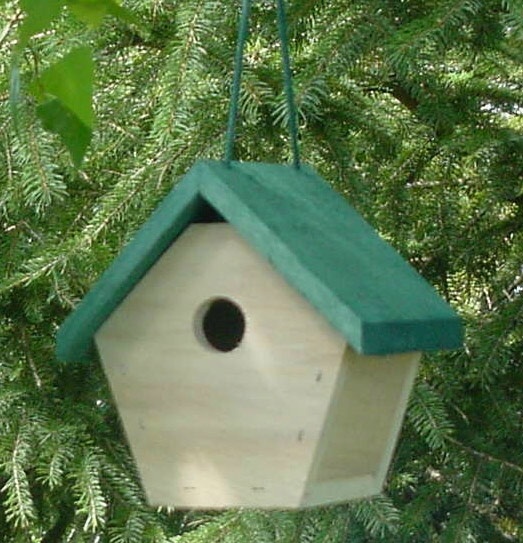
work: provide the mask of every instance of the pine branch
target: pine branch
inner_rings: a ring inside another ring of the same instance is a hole
[[[431,449],[445,449],[445,443],[451,435],[453,431],[453,427],[447,414],[443,400],[428,384],[422,382],[415,386],[410,398],[407,416],[412,423],[417,432],[424,438]]]
[[[1,489],[6,495],[5,503],[6,509],[6,518],[14,524],[15,528],[20,527],[25,528],[29,527],[36,518],[36,513],[28,479],[27,474],[24,468],[30,450],[30,446],[27,440],[27,428],[23,428],[17,434],[13,446],[11,456],[7,466],[9,477]]]
[[[0,32],[0,50],[4,43],[7,39],[11,31],[17,24],[22,18],[23,14],[22,10],[18,9],[8,21]]]
[[[480,459],[499,464],[509,469],[517,472],[523,475],[523,467],[507,460],[496,457],[492,455],[475,449],[463,443],[454,437],[449,436],[445,439],[451,443],[463,450]]]
[[[64,537],[70,527],[75,515],[75,510],[71,503],[67,501],[61,503],[57,509],[59,512],[57,520],[51,528],[47,530],[40,543],[56,543],[60,541],[64,541]]]
[[[36,365],[35,361],[31,353],[26,327],[22,325],[20,335],[26,360],[30,367],[36,384],[37,388],[42,389],[42,381],[39,375]]]
[[[421,102],[409,92],[406,88],[402,86],[396,81],[392,81],[389,83],[390,87],[388,90],[397,100],[409,110],[413,113],[417,113],[417,110]]]

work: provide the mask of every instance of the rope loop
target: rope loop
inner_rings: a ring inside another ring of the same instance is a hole
[[[229,166],[234,157],[234,148],[236,136],[236,128],[243,63],[244,48],[249,34],[249,22],[252,0],[243,0],[235,56],[234,73],[231,92],[224,159]],[[293,164],[296,168],[300,168],[299,135],[297,117],[297,110],[294,95],[289,49],[288,35],[284,0],[276,0],[277,6],[277,16],[279,37],[281,46],[282,67],[288,115],[288,127],[293,158]]]

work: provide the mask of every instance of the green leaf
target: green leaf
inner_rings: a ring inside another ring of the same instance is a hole
[[[68,6],[71,11],[78,19],[87,24],[94,27],[99,26],[106,15],[111,15],[126,22],[135,24],[137,21],[133,14],[113,0],[66,0]]]
[[[92,104],[94,69],[91,50],[86,46],[73,50],[56,63],[44,71],[33,87],[33,91],[41,102],[56,98],[67,109],[82,123],[89,129],[93,127],[94,117]]]
[[[94,69],[91,50],[85,46],[72,51],[55,64],[50,67],[37,79],[32,88],[33,92],[41,103],[37,109],[37,113],[46,129],[60,136],[62,141],[69,151],[75,165],[80,166],[91,139],[94,116],[92,104]]]
[[[20,5],[26,16],[24,21],[19,30],[20,40],[19,47],[24,47],[27,43],[31,36],[46,29],[50,24],[59,14],[64,4],[64,0],[20,0]]]
[[[37,113],[45,129],[58,135],[68,150],[76,167],[79,168],[82,162],[92,137],[92,129],[81,121],[76,115],[61,102],[57,99],[53,99],[37,107]]]

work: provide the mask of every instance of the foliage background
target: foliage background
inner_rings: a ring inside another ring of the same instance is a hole
[[[167,191],[198,157],[222,157],[239,3],[207,0],[129,0],[125,5],[137,16],[138,26],[107,17],[99,27],[86,26],[64,9],[54,22],[33,36],[19,58],[21,94],[14,117],[8,97],[13,55],[28,0],[0,2],[0,523],[0,542],[388,542],[523,542],[523,155],[522,112],[523,6],[521,0],[292,0],[288,6],[303,155],[457,308],[468,326],[464,350],[425,356],[384,495],[371,500],[302,512],[233,511],[200,513],[150,509],[146,504],[100,367],[56,364],[53,353],[56,328]],[[242,160],[285,161],[290,157],[273,1],[259,0],[254,5],[241,100],[238,155]],[[79,44],[93,48],[96,71],[94,140],[80,170],[75,169],[63,144],[40,126],[30,84],[44,69]]]

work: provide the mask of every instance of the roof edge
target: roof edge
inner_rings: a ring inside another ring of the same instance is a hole
[[[362,337],[362,354],[376,355],[395,354],[420,351],[425,352],[440,350],[451,350],[460,348],[463,344],[464,329],[461,318],[455,312],[454,315],[450,314],[448,318],[435,318],[430,320],[418,321],[405,321],[370,323],[364,323]]]

